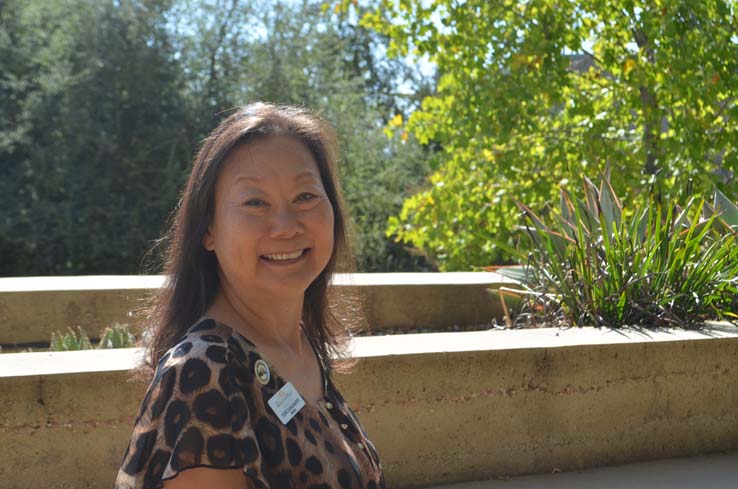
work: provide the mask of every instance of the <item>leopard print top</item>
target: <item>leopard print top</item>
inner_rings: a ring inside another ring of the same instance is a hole
[[[317,403],[308,402],[284,425],[266,402],[286,383],[261,357],[254,344],[228,326],[205,317],[190,328],[177,344],[161,358],[134,423],[132,437],[126,450],[114,485],[115,489],[161,489],[165,480],[172,479],[182,471],[192,467],[241,468],[255,487],[279,489],[296,488],[322,489],[339,488],[384,488],[385,482],[378,454],[355,415],[322,367],[325,387],[325,398]],[[265,365],[270,373],[268,381],[263,374]]]

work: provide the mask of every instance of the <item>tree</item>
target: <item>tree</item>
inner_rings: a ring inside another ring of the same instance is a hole
[[[0,4],[4,30],[0,46],[0,93],[3,99],[0,132],[0,204],[4,214],[0,226],[0,248],[3,252],[2,274],[136,273],[142,253],[159,233],[176,197],[190,153],[189,135],[183,133],[179,123],[186,115],[179,93],[179,78],[163,16],[169,6],[167,0],[151,0],[114,3],[79,0],[36,3],[10,1]]]
[[[377,48],[385,43],[383,36],[359,25],[357,21],[323,7],[321,2],[272,2],[267,9],[254,9],[248,2],[203,0],[199,2],[189,2],[179,18],[189,29],[183,30],[179,38],[184,66],[188,67],[188,87],[198,87],[189,91],[193,106],[202,108],[200,120],[226,115],[214,112],[216,107],[231,107],[255,100],[301,105],[320,111],[336,129],[341,151],[340,174],[349,210],[355,221],[355,246],[359,260],[359,270],[368,272],[426,270],[432,267],[422,256],[413,256],[403,246],[384,236],[387,218],[400,210],[403,199],[416,189],[428,172],[425,152],[414,139],[389,141],[383,130],[384,124],[397,113],[413,104],[412,95],[399,94],[398,86],[405,83],[415,86],[422,82],[403,61],[382,59]],[[217,93],[218,103],[197,102],[198,94]],[[189,16],[199,17],[197,12],[207,12],[208,16],[189,22]],[[223,19],[214,24],[208,18]],[[217,90],[207,89],[217,83]]]
[[[398,93],[399,84],[416,83],[404,62],[382,59],[377,46],[385,42],[382,35],[358,25],[357,21],[324,9],[320,2],[255,2],[248,0],[130,0],[114,2],[83,0],[57,0],[42,2],[0,1],[0,275],[87,274],[157,272],[157,256],[142,269],[142,258],[159,236],[176,201],[197,144],[234,107],[256,100],[304,105],[320,110],[337,129],[343,157],[342,178],[356,226],[360,266],[362,271],[415,270],[429,267],[427,262],[384,236],[385,223],[427,173],[425,151],[413,139],[388,141],[383,132],[384,124],[399,111],[414,105],[413,97]]]
[[[444,270],[461,269],[509,259],[487,236],[509,241],[518,216],[510,196],[539,208],[555,197],[559,182],[578,183],[585,176],[594,176],[607,159],[611,160],[615,189],[629,199],[639,199],[654,184],[668,194],[684,191],[690,179],[695,192],[707,194],[713,184],[734,198],[738,193],[738,104],[738,77],[736,1],[732,0],[674,1],[615,0],[606,2],[581,2],[569,0],[473,1],[434,0],[421,2],[385,0],[379,9],[364,16],[363,23],[392,38],[392,55],[428,55],[438,68],[440,77],[437,92],[423,100],[421,109],[411,115],[406,126],[421,142],[438,146],[429,187],[406,200],[399,215],[390,220],[388,231],[439,260]]]

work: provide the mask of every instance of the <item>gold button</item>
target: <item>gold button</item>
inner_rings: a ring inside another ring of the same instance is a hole
[[[364,445],[360,442],[356,445],[360,448],[358,449],[362,449],[363,450],[364,449]]]
[[[330,402],[326,402],[325,405],[327,409],[332,409],[333,407],[332,403]]]
[[[348,427],[348,425],[344,423],[340,424],[340,427],[344,430],[346,430]]]
[[[260,359],[255,362],[254,368],[254,372],[256,377],[261,384],[265,385],[269,383],[270,377],[270,373],[267,363],[262,359]]]

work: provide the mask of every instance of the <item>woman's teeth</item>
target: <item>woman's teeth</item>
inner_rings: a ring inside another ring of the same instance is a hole
[[[299,257],[303,254],[304,250],[299,250],[294,252],[285,254],[278,254],[262,255],[268,259],[277,261],[294,259]]]

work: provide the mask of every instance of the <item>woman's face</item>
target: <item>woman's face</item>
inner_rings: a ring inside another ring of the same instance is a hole
[[[203,239],[203,246],[216,254],[222,279],[237,290],[260,290],[270,295],[291,295],[304,292],[327,265],[333,250],[334,218],[332,207],[323,185],[317,165],[310,151],[297,139],[286,136],[267,136],[237,147],[227,157],[216,183],[214,216],[211,224]]]

